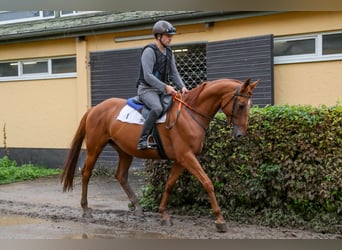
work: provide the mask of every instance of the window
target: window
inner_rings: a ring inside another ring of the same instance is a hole
[[[3,77],[14,77],[18,76],[18,62],[6,62],[4,63],[0,63],[0,78]]]
[[[57,11],[49,10],[47,11],[0,11],[0,24],[24,22],[37,20],[49,18],[53,18],[75,15],[98,12],[96,11]]]
[[[342,33],[323,33],[321,34],[310,35],[299,37],[299,36],[280,38],[275,38],[274,43],[274,63],[277,64],[289,63],[308,62],[320,61],[335,60],[342,60]]]
[[[55,17],[55,15],[54,11],[1,11],[0,14],[0,23],[9,23],[22,22],[36,20],[44,18],[50,18]]]
[[[60,11],[61,16],[65,15],[69,15],[74,13],[74,11]]]
[[[23,19],[35,17],[39,17],[40,16],[39,11],[2,11],[0,14],[0,21],[8,21],[18,19]]]
[[[285,40],[275,41],[274,57],[275,56],[288,56],[297,55],[314,54],[315,52],[315,39],[313,38],[307,38],[309,39],[291,40]]]
[[[60,16],[62,17],[64,16],[77,15],[89,13],[99,12],[97,11],[70,11],[62,10],[64,11],[59,11]]]
[[[36,59],[26,60],[22,60],[6,62],[0,62],[0,81],[23,80],[54,78],[75,77],[76,75],[76,57],[65,57],[61,58]]]
[[[76,58],[72,57],[73,58],[64,58],[52,59],[52,74],[60,74],[65,73],[76,72]]]
[[[340,34],[335,34],[323,35],[323,55],[340,54],[342,54],[342,33]]]
[[[48,61],[25,61],[21,63],[22,69],[22,73],[23,75],[34,74],[44,74],[48,73]]]
[[[42,11],[42,12],[41,16],[46,17],[55,17],[55,12],[53,11]]]

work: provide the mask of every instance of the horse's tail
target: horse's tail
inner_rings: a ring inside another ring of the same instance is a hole
[[[85,138],[86,132],[86,121],[88,116],[89,110],[84,114],[84,115],[80,122],[79,126],[76,132],[71,144],[71,148],[67,157],[63,168],[63,172],[61,176],[61,183],[63,183],[63,192],[72,190],[73,188],[73,181],[76,167],[77,163],[80,153],[84,138]]]

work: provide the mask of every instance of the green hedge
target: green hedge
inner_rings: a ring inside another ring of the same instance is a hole
[[[215,120],[211,122],[207,135],[203,151],[199,158],[202,165],[214,185],[218,201],[226,219],[236,220],[241,222],[256,223],[271,226],[290,226],[310,228],[322,232],[342,232],[342,162],[342,105],[337,105],[332,107],[290,106],[270,106],[263,108],[251,108],[247,136],[239,141],[232,140],[230,128],[219,123]],[[204,189],[194,177],[186,172],[178,181],[170,198],[169,208],[178,213],[199,214],[209,214],[210,208],[207,194]],[[171,161],[147,161],[147,169],[149,176],[148,185],[144,187],[141,201],[146,210],[157,210],[168,174],[171,165]],[[223,114],[218,114],[216,118],[224,120]]]

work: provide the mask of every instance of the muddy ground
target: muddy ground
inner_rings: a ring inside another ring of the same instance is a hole
[[[341,239],[342,235],[313,233],[314,232],[281,228],[270,228],[253,225],[244,225],[231,221],[227,221],[228,233],[217,233],[214,224],[214,220],[211,214],[207,217],[183,216],[172,215],[173,226],[161,226],[159,213],[146,213],[143,221],[134,214],[128,207],[129,201],[121,187],[113,177],[99,176],[93,176],[90,181],[88,198],[89,204],[93,211],[93,219],[82,219],[82,210],[79,205],[81,193],[81,186],[80,177],[76,177],[74,192],[63,193],[58,177],[50,177],[6,185],[0,185],[0,239],[80,239],[84,238],[97,239],[231,239]],[[145,183],[138,170],[129,174],[131,181],[136,191]]]

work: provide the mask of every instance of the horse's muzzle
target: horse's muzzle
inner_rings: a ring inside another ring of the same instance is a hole
[[[232,132],[233,136],[233,140],[234,139],[238,140],[242,138],[246,135],[246,132],[242,130],[237,127],[233,127],[233,132],[232,130],[233,134]]]

